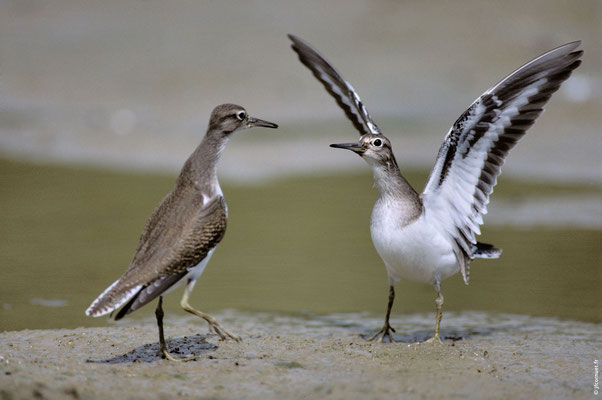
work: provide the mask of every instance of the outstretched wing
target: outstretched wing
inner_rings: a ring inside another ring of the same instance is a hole
[[[323,84],[326,89],[335,99],[337,103],[344,111],[347,116],[361,135],[368,134],[381,134],[381,131],[373,121],[358,95],[351,85],[342,77],[330,63],[305,41],[291,34],[287,35],[293,42],[291,47],[298,55],[301,62],[312,71],[313,75]]]
[[[563,45],[542,55],[518,69],[482,95],[462,114],[449,131],[439,151],[435,164],[422,195],[425,209],[425,215],[434,224],[438,224],[455,245],[455,252],[460,264],[464,280],[468,284],[469,274],[469,262],[473,255],[473,246],[476,242],[475,234],[480,234],[479,225],[483,223],[482,216],[487,212],[486,207],[505,158],[509,151],[534,123],[551,96],[580,64],[581,51],[573,51],[581,44],[577,41]]]
[[[172,286],[187,273],[189,268],[194,267],[206,258],[211,250],[220,242],[224,235],[227,221],[225,200],[219,195],[203,204],[202,194],[189,188],[188,193],[170,193],[155,211],[147,223],[130,266],[123,276],[100,295],[85,312],[89,316],[100,316],[113,311],[129,301],[127,309],[120,312],[119,317],[144,305]],[[177,207],[173,202],[178,202]]]

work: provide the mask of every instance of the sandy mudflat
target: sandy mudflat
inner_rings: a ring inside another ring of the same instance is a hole
[[[85,399],[168,399],[178,395],[184,398],[236,399],[240,398],[275,399],[327,398],[331,399],[462,398],[564,399],[593,397],[593,360],[601,356],[600,324],[595,324],[511,315],[494,315],[474,312],[445,315],[443,333],[447,338],[445,345],[413,344],[405,343],[426,338],[430,331],[431,315],[414,315],[395,318],[393,323],[398,329],[397,343],[389,344],[368,343],[361,336],[381,324],[380,317],[347,314],[313,317],[225,312],[217,315],[225,326],[242,335],[243,343],[223,342],[208,334],[204,323],[188,317],[173,317],[167,320],[168,347],[175,353],[196,355],[194,361],[175,363],[160,359],[155,353],[158,348],[156,328],[151,320],[140,322],[132,321],[104,328],[81,328],[70,330],[29,330],[0,333],[0,399],[49,399],[62,398]]]

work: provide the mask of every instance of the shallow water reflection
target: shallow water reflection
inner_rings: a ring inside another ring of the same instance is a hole
[[[316,314],[365,311],[384,314],[388,292],[385,269],[370,242],[368,222],[375,195],[370,174],[355,176],[296,178],[258,186],[223,186],[230,212],[228,231],[196,289],[190,302],[208,313],[229,308],[252,311],[309,312]],[[173,185],[174,177],[145,174],[131,174],[0,161],[1,198],[0,243],[0,330],[107,325],[107,320],[84,317],[84,310],[95,297],[124,271],[130,260],[146,218]],[[465,287],[459,275],[444,281],[445,311],[473,310],[557,317],[597,322],[602,320],[598,305],[601,276],[601,231],[597,229],[487,226],[487,218],[481,239],[504,249],[500,260],[477,260],[471,266],[471,285]],[[400,281],[393,314],[434,313],[434,291],[430,286]],[[591,195],[591,189],[526,184],[503,180],[496,190],[495,198],[512,201],[528,195],[579,193]],[[183,314],[178,305],[180,294],[174,293],[166,298],[166,314]],[[133,314],[132,318],[152,317],[154,306],[149,306]],[[424,172],[407,175],[419,188],[425,177]]]

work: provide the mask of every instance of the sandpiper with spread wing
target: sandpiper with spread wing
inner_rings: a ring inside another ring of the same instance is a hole
[[[155,312],[159,331],[160,354],[169,360],[179,360],[167,351],[163,330],[163,318],[162,299],[164,294],[185,283],[185,290],[180,304],[184,310],[206,320],[210,326],[223,340],[229,337],[237,341],[241,340],[226,330],[212,317],[193,308],[188,300],[197,280],[204,270],[215,249],[224,236],[227,222],[227,207],[216,174],[217,164],[228,140],[236,133],[248,128],[256,127],[277,128],[276,124],[249,116],[243,107],[232,104],[223,104],[215,108],[211,114],[208,129],[202,141],[185,163],[178,177],[174,188],[155,209],[145,226],[129,267],[126,272],[97,298],[86,311],[86,315],[96,317],[110,313],[123,306],[116,316],[117,320],[143,306],[159,296],[158,304]]]
[[[370,229],[373,244],[385,264],[390,284],[388,303],[384,327],[369,339],[392,340],[389,319],[395,295],[394,282],[403,279],[432,284],[437,292],[436,304],[437,312],[434,336],[427,341],[440,342],[439,329],[442,313],[443,297],[440,282],[460,271],[467,285],[469,281],[469,265],[473,258],[497,258],[502,251],[490,245],[477,242],[475,235],[479,234],[488,202],[502,165],[509,151],[533,124],[552,95],[580,64],[583,51],[577,50],[579,41],[566,44],[544,54],[521,67],[481,95],[458,119],[447,133],[423,192],[418,194],[401,174],[389,140],[382,134],[353,88],[330,63],[306,42],[290,34],[293,49],[301,61],[325,87],[361,134],[360,141],[353,143],[332,144],[332,147],[351,150],[361,156],[371,167],[378,194],[371,218]]]

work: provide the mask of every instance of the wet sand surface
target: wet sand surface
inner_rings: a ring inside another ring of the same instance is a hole
[[[362,338],[383,324],[378,316],[358,314],[336,314],[325,316],[298,316],[228,311],[216,315],[226,327],[242,336],[244,342],[220,341],[216,335],[208,334],[205,324],[191,317],[176,317],[165,320],[168,345],[173,354],[195,356],[189,362],[169,362],[157,356],[158,345],[156,328],[152,320],[99,328],[81,328],[70,330],[29,330],[0,333],[0,399],[99,399],[118,398],[141,399],[193,398],[222,399],[249,398],[276,399],[327,398],[331,399],[462,398],[564,399],[569,398],[593,398],[594,360],[599,358],[602,343],[599,324],[512,315],[500,315],[472,312],[444,314],[442,333],[446,341],[443,345],[411,343],[425,340],[431,333],[432,314],[420,314],[398,317],[392,321],[397,330],[396,343],[371,343]]]

